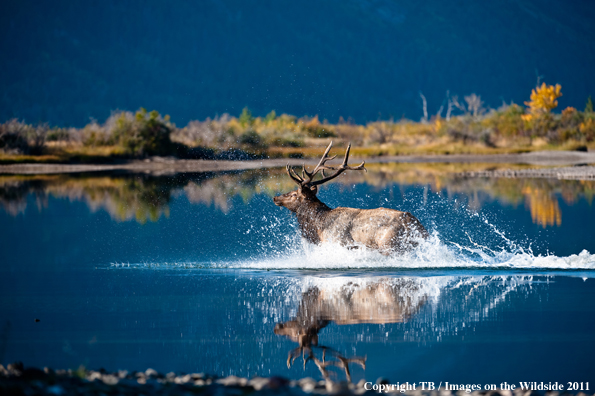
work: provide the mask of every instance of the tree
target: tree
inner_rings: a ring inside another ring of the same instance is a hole
[[[254,116],[253,118],[251,111],[247,108],[249,107],[245,107],[242,111],[242,112],[239,118],[239,121],[242,126],[242,127],[251,126],[254,122]]]
[[[557,98],[562,97],[561,89],[561,85],[557,84],[555,86],[551,85],[546,85],[546,83],[542,83],[540,87],[539,86],[532,90],[529,102],[525,102],[525,105],[529,107],[529,112],[532,117],[539,117],[546,114],[549,114],[558,104]]]
[[[594,112],[592,99],[590,95],[587,100],[586,106],[584,112],[589,114]]]
[[[479,95],[472,93],[472,94],[464,97],[464,98],[467,103],[467,108],[470,113],[475,117],[482,114],[484,111],[483,105],[484,103]]]

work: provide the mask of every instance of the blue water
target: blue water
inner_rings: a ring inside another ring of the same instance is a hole
[[[331,206],[388,207],[411,211],[431,232],[430,240],[406,256],[387,258],[371,251],[349,251],[337,246],[310,247],[299,238],[294,220],[283,208],[277,208],[261,186],[268,174],[257,174],[253,195],[241,195],[242,182],[232,183],[214,193],[218,200],[197,200],[188,191],[188,180],[162,177],[154,189],[111,206],[115,194],[103,196],[90,187],[75,195],[67,183],[52,191],[36,186],[10,201],[9,187],[3,187],[5,210],[0,210],[0,363],[5,364],[18,360],[32,366],[142,370],[151,367],[160,371],[206,372],[219,375],[304,377],[346,379],[345,370],[335,367],[323,374],[310,359],[304,369],[301,352],[320,359],[325,348],[327,359],[354,358],[349,365],[352,381],[385,377],[393,382],[446,381],[466,384],[529,381],[574,381],[595,383],[593,364],[595,349],[595,211],[588,198],[578,193],[572,200],[556,195],[562,223],[544,226],[532,217],[530,207],[491,195],[478,207],[470,208],[471,196],[428,190],[425,185],[388,183],[378,188],[364,184],[332,184],[321,191],[320,198]],[[139,214],[143,195],[155,210],[152,222]],[[223,178],[194,181],[202,193]],[[292,350],[299,355],[289,368],[286,361]]]

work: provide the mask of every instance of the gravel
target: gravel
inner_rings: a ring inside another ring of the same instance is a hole
[[[477,171],[461,173],[463,176],[474,177],[488,177],[492,178],[496,177],[509,178],[550,178],[564,180],[595,180],[595,166],[575,166],[571,167],[565,167],[534,169],[508,170]]]
[[[231,376],[221,378],[203,373],[160,373],[150,368],[145,371],[132,371],[120,370],[116,372],[108,372],[104,369],[88,370],[81,368],[77,370],[59,370],[24,367],[22,363],[14,363],[5,367],[0,364],[0,395],[7,395],[116,395],[195,395],[238,396],[251,394],[262,395],[291,395],[324,394],[351,395],[374,394],[376,391],[367,391],[364,387],[366,381],[362,379],[358,384],[325,380],[317,381],[311,378],[305,378],[298,380],[291,380],[281,377],[255,377],[251,379]],[[504,390],[494,391],[454,392],[443,390],[430,392],[418,390],[401,393],[395,391],[387,392],[396,395],[427,396],[534,396],[540,393],[533,391],[522,391],[520,389],[513,392]],[[380,378],[373,383],[391,384],[388,379]],[[547,396],[558,396],[558,392],[548,392]],[[588,396],[582,392],[576,396]]]
[[[187,172],[214,172],[283,167],[287,164],[298,166],[304,163],[311,165],[318,163],[318,158],[296,159],[290,158],[255,160],[250,161],[200,160],[184,160],[166,157],[153,157],[145,160],[126,161],[121,163],[111,164],[63,164],[41,163],[20,163],[4,165],[0,165],[0,174],[54,174],[111,171],[117,170],[135,173],[146,173],[158,175],[163,175]],[[365,158],[367,163],[505,163],[528,164],[544,166],[564,166],[588,164],[595,164],[595,152],[561,151],[539,151],[530,153],[510,154],[493,154],[489,155],[467,154],[441,155],[408,155],[375,157]]]

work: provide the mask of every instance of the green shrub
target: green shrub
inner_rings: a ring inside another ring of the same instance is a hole
[[[239,136],[239,143],[243,145],[246,145],[254,147],[262,147],[264,142],[260,135],[255,131],[251,129],[248,130]]]
[[[590,95],[587,100],[587,101],[584,112],[588,114],[592,114],[594,112],[592,99]]]
[[[489,147],[495,147],[492,141],[493,129],[488,123],[482,123],[480,119],[469,114],[467,115],[452,118],[441,127],[440,132],[444,132],[455,141],[460,141],[465,144],[472,143],[481,143]]]
[[[390,142],[395,132],[394,124],[387,122],[373,122],[367,124],[366,131],[366,137],[365,142],[368,144],[384,144]]]
[[[55,127],[48,131],[46,139],[48,141],[69,141],[71,136],[70,135],[69,131],[67,130],[68,129]]]
[[[273,109],[271,112],[266,115],[265,119],[265,123],[268,124],[272,122],[277,118],[276,113]]]
[[[488,127],[490,127],[494,129],[496,133],[506,137],[514,137],[526,135],[525,126],[525,122],[522,117],[525,113],[524,107],[514,104],[509,105],[504,105],[494,112],[487,115],[485,121]]]
[[[337,136],[332,129],[325,125],[319,122],[318,115],[310,119],[309,117],[304,117],[298,120],[299,125],[302,130],[306,132],[308,136],[316,138],[322,138],[335,137]]]
[[[532,117],[526,122],[529,127],[530,132],[532,137],[545,137],[552,134],[550,132],[556,129],[557,123],[554,117],[551,113],[545,113],[537,117]]]
[[[169,123],[169,117],[162,118],[156,110],[149,112],[142,108],[132,117],[130,112],[122,112],[116,116],[112,129],[108,126],[107,142],[122,147],[127,154],[135,156],[158,155],[166,155],[172,152],[172,144],[170,136],[173,127]]]
[[[106,123],[106,126],[102,127],[98,123],[94,121],[84,127],[80,133],[82,136],[82,143],[86,146],[99,146],[112,144],[107,130],[108,130],[107,126],[110,121],[113,121],[113,114]]]
[[[283,134],[283,135],[272,137],[268,142],[271,146],[280,147],[295,147],[293,148],[301,147],[305,147],[305,143],[303,137],[293,134]]]
[[[252,114],[248,108],[249,107],[245,107],[242,111],[242,112],[239,118],[239,122],[243,128],[245,128],[253,125],[255,119],[252,115]]]

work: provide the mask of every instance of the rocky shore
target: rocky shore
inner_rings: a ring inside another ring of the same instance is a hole
[[[22,363],[14,363],[5,367],[0,364],[0,395],[7,395],[172,395],[191,395],[195,394],[224,396],[229,395],[237,396],[250,394],[267,395],[290,395],[323,394],[356,395],[380,393],[376,390],[365,390],[373,387],[372,383],[362,380],[356,384],[344,382],[334,382],[329,379],[318,381],[311,378],[305,378],[298,380],[291,380],[281,377],[256,377],[249,379],[232,376],[220,378],[202,373],[160,373],[150,368],[145,371],[126,371],[108,372],[104,370],[87,370],[83,368],[76,370],[59,370],[24,367]],[[404,393],[389,388],[381,393],[415,396],[501,396],[538,396],[540,392],[523,390],[474,391],[470,393],[463,391],[454,392],[445,390],[435,391],[411,390]],[[373,384],[390,384],[388,380],[380,378]],[[547,392],[545,396],[558,396],[559,392]],[[576,396],[588,396],[584,392]]]
[[[570,167],[542,168],[541,169],[497,170],[466,172],[462,173],[463,176],[472,177],[505,178],[543,178],[565,180],[595,180],[595,166],[574,166]]]
[[[198,173],[205,172],[217,172],[282,167],[288,164],[293,166],[308,165],[313,165],[318,162],[318,158],[307,158],[303,159],[289,158],[237,161],[215,160],[183,160],[170,157],[154,157],[143,160],[125,161],[120,163],[110,164],[72,164],[30,163],[0,164],[0,174],[56,174],[122,171],[134,173],[145,173],[159,175],[164,175],[188,172]],[[508,154],[476,155],[470,154],[446,155],[411,155],[372,157],[364,158],[367,163],[488,163],[501,164],[505,163],[526,164],[541,166],[569,166],[595,164],[595,152],[559,151],[541,151],[528,153]]]

